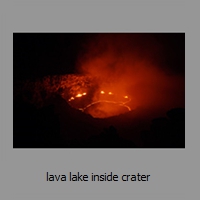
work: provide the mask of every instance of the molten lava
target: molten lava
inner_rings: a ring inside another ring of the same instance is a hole
[[[73,96],[68,99],[68,103],[73,107],[80,110],[85,113],[89,114],[95,118],[105,118],[122,114],[131,111],[131,110],[130,106],[126,105],[132,100],[127,96],[128,95],[124,96],[117,95],[112,92],[106,92],[103,90],[101,90],[98,96],[98,93],[94,93],[96,100],[97,101],[93,101],[94,98],[91,98],[91,96],[87,97],[87,92],[79,93],[73,97]],[[81,102],[80,98],[83,98]],[[112,95],[112,97],[109,96]]]

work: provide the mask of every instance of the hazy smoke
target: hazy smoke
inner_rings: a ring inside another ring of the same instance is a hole
[[[131,104],[133,108],[138,106],[147,107],[151,107],[169,109],[173,107],[184,107],[185,101],[185,89],[184,76],[175,74],[165,62],[164,47],[151,34],[94,34],[89,41],[89,42],[83,45],[84,52],[80,56],[77,65],[80,73],[97,77],[99,88],[123,95],[130,95],[132,100]]]

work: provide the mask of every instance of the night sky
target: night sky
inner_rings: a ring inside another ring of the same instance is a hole
[[[14,43],[13,41],[14,73],[14,79],[25,79],[41,77],[48,75],[62,74],[71,73],[76,73],[77,60],[79,56],[83,54],[88,43],[95,39],[102,34],[94,33],[14,33],[13,35]],[[143,34],[138,34],[144,37],[148,35],[153,39],[160,45],[162,46],[162,51],[160,57],[157,58],[164,68],[169,68],[172,72],[177,73],[184,75],[185,71],[185,33],[151,33],[147,34],[145,33]],[[122,35],[131,37],[131,34],[117,34]],[[151,51],[148,46],[144,49]],[[104,34],[107,35],[117,35],[115,34]],[[133,36],[136,34],[132,34]]]

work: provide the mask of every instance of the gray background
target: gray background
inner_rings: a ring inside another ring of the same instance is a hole
[[[194,199],[198,199],[199,177],[198,169],[199,165],[199,128],[198,124],[199,100],[199,24],[199,13],[197,1],[183,1],[179,0],[157,1],[116,1],[115,5],[111,1],[47,1],[27,1],[2,1],[0,7],[0,51],[0,82],[1,92],[0,104],[1,108],[0,141],[1,184],[0,191],[1,199],[100,199]],[[13,32],[186,32],[186,148],[177,150],[173,149],[89,149],[13,149],[13,73]],[[46,171],[53,174],[66,174],[70,171],[85,174],[95,173],[100,174],[112,172],[116,174],[134,174],[138,172],[151,175],[150,182],[45,182],[45,176]]]

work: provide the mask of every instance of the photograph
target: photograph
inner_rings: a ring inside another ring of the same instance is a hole
[[[13,32],[13,148],[98,148],[102,149],[109,148],[117,149],[130,148],[146,149],[151,148],[185,148],[185,32],[82,32]]]

